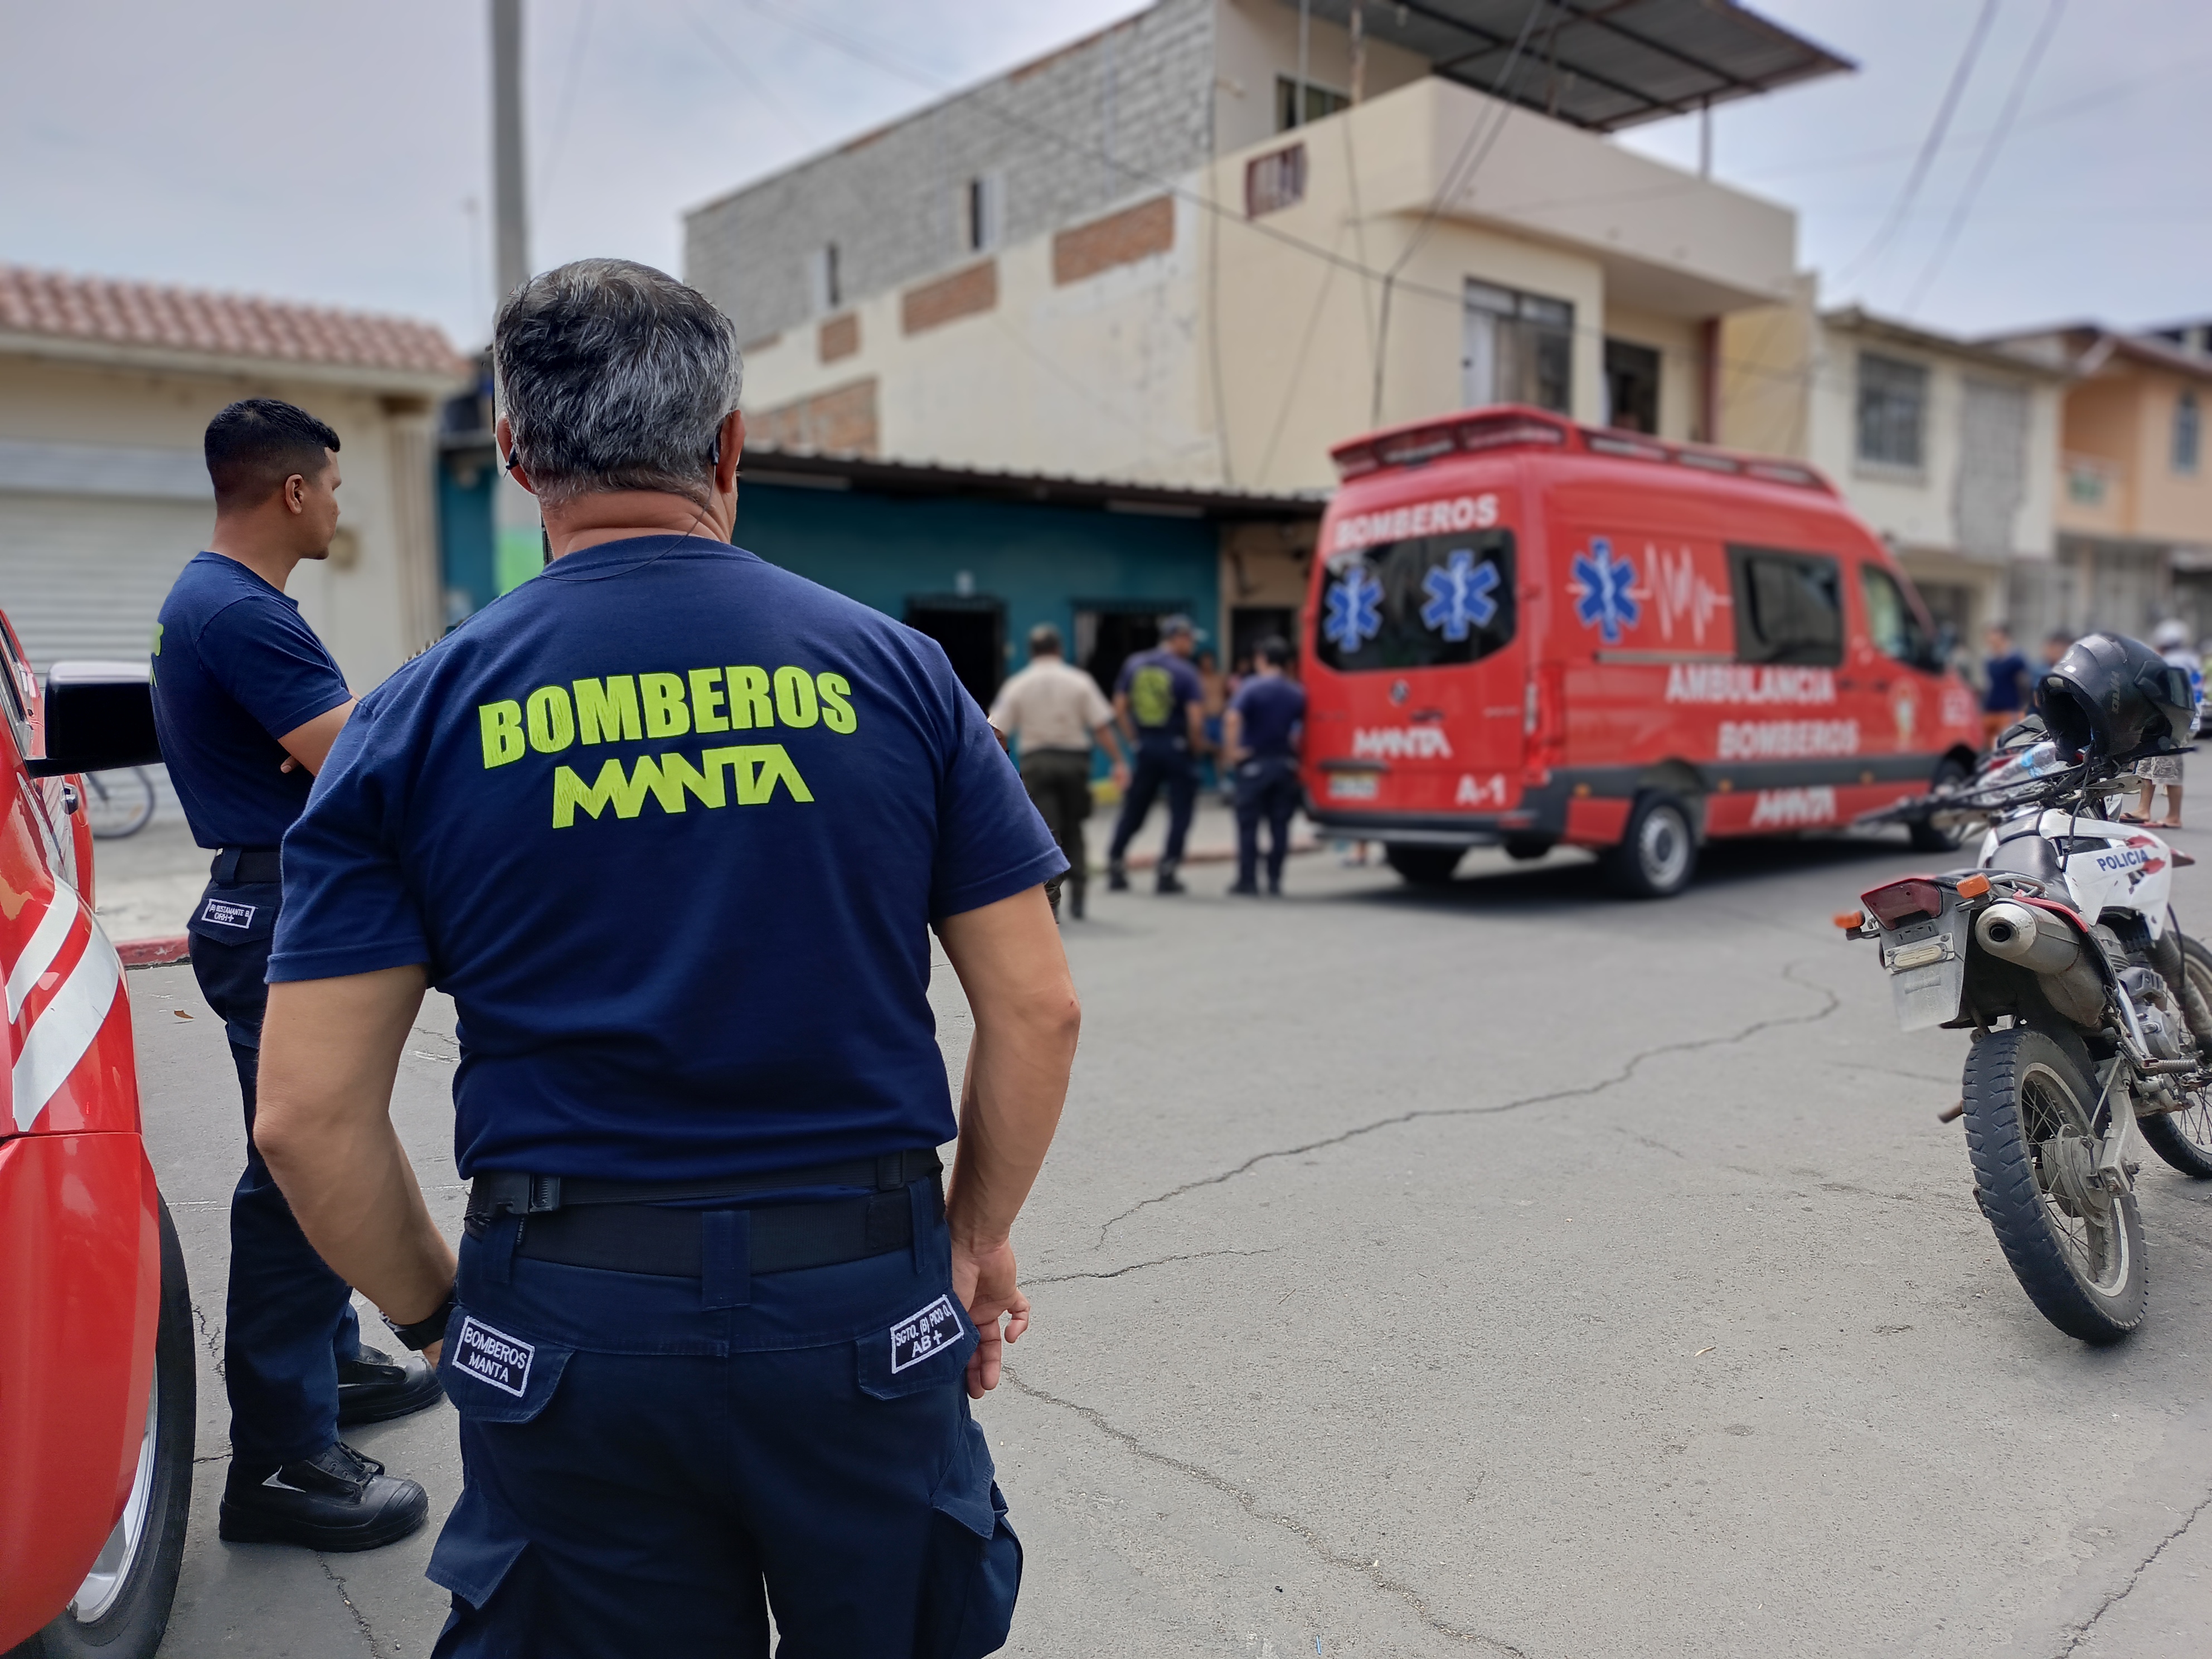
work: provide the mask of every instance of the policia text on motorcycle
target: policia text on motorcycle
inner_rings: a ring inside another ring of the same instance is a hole
[[[398,1361],[361,1342],[349,1285],[316,1255],[253,1144],[265,971],[280,904],[279,842],[307,803],[310,784],[356,704],[337,666],[283,590],[299,562],[325,558],[338,520],[339,437],[323,422],[289,404],[255,398],[224,408],[208,426],[204,449],[218,506],[210,545],[187,562],[161,611],[151,656],[155,711],[167,769],[198,843],[216,851],[210,878],[189,921],[193,973],[210,1007],[224,1020],[242,1094],[248,1141],[246,1168],[232,1195],[224,1373],[231,1408],[231,1460],[218,1525],[222,1539],[352,1551],[388,1543],[417,1530],[428,1516],[425,1492],[337,1442],[339,1428],[404,1415],[435,1402],[439,1385],[419,1359]]]
[[[501,457],[541,502],[552,562],[362,700],[286,847],[289,896],[272,961],[260,1142],[312,1240],[440,1369],[459,1415],[466,1482],[428,1567],[453,1603],[439,1654],[765,1654],[769,1602],[787,1654],[981,1655],[1006,1640],[1021,1560],[970,1400],[998,1382],[1000,1351],[1028,1322],[1008,1237],[1058,1121],[1076,1038],[1079,1010],[1043,886],[1065,864],[991,730],[933,641],[730,545],[744,430],[733,327],[701,295],[645,266],[594,259],[535,277],[508,299],[495,331]],[[456,1159],[472,1186],[459,1261],[432,1223],[387,1113],[398,1060],[427,984],[453,995],[465,1046],[455,1082]],[[948,1194],[934,1150],[956,1134],[927,991],[933,927],[975,1013]]]

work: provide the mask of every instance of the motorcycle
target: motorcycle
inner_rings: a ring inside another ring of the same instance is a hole
[[[2122,1340],[2144,1319],[2147,1283],[2144,1240],[2135,1183],[2142,1144],[2192,1179],[2212,1179],[2212,950],[2182,933],[2168,902],[2174,866],[2192,861],[2145,828],[2107,816],[2108,802],[2136,787],[2124,765],[2062,748],[2033,716],[2014,729],[1971,780],[1861,818],[1952,834],[1984,825],[1973,867],[1889,882],[1862,895],[1863,909],[1835,918],[1850,938],[1877,941],[1902,1030],[1965,1029],[1972,1033],[1959,1103],[1942,1117],[1964,1116],[1978,1200],[2020,1283],[2040,1313],[2067,1334],[2096,1345]]]

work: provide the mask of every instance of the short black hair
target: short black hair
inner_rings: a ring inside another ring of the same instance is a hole
[[[326,453],[340,450],[339,436],[326,423],[296,406],[275,398],[252,398],[229,404],[210,421],[204,436],[204,457],[220,510],[258,506],[293,475],[315,477],[327,464]]]
[[[1254,647],[1254,656],[1279,668],[1286,665],[1291,659],[1291,648],[1287,641],[1279,635],[1271,635],[1260,640]]]

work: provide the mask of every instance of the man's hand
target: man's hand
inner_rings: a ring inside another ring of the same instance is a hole
[[[1030,1302],[1018,1286],[1015,1254],[1009,1240],[981,1248],[954,1240],[951,1248],[952,1285],[981,1338],[967,1366],[966,1381],[969,1398],[977,1400],[998,1385],[1001,1372],[1001,1342],[1016,1342],[1030,1326]],[[1000,1319],[1006,1318],[1002,1338]]]
[[[438,1368],[442,1351],[442,1340],[429,1344],[421,1351],[421,1356],[434,1372]]]

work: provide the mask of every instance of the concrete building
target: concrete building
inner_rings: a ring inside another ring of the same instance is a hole
[[[179,569],[206,543],[214,503],[201,448],[205,423],[225,404],[251,395],[281,397],[324,418],[341,436],[341,531],[327,562],[301,566],[289,587],[357,691],[366,691],[443,631],[433,497],[433,408],[469,371],[435,326],[401,319],[0,266],[0,599],[37,670],[64,657],[144,660],[156,612]]]
[[[2212,327],[2200,322],[2135,336],[2086,323],[2005,337],[2007,349],[2063,371],[2070,377],[2064,398],[2056,506],[2058,565],[2054,605],[2061,625],[2075,629],[2110,628],[2143,635],[2164,616],[2185,615],[2200,638],[2212,636],[2212,468],[2208,468],[2203,427],[2212,404]]]
[[[1543,0],[1538,14],[1493,0],[1429,0],[1420,7],[1253,0],[1164,0],[1121,24],[696,210],[686,217],[686,274],[738,320],[748,345],[748,404],[755,441],[781,449],[1213,490],[1324,491],[1334,484],[1328,446],[1367,428],[1486,403],[1519,400],[1680,439],[1715,434],[1719,319],[1787,298],[1795,272],[1796,219],[1785,208],[1628,152],[1607,140],[1612,130],[1849,66],[1724,0],[1641,0],[1628,11]],[[1289,586],[1297,574],[1245,558],[1243,578]]]
[[[2008,621],[2023,641],[2069,622],[2063,574],[2055,559],[2060,411],[2068,373],[2063,367],[1852,309],[1817,310],[1814,277],[1801,278],[1793,305],[1730,319],[1723,335],[1722,438],[1732,447],[1786,455],[1818,465],[1898,555],[1938,622],[1974,653],[1987,625]]]

